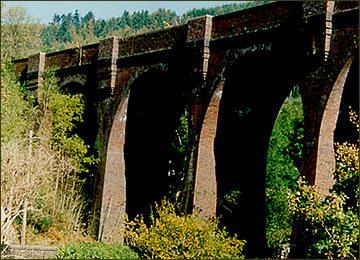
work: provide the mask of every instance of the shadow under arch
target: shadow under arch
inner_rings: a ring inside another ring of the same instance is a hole
[[[169,162],[171,159],[171,141],[175,133],[176,128],[183,109],[183,102],[177,85],[170,73],[153,69],[140,76],[132,85],[130,90],[128,106],[124,149],[126,188],[126,211],[130,220],[139,214],[143,214],[146,221],[151,213],[151,207],[155,201],[159,202],[164,196],[168,195],[169,189]]]
[[[221,222],[230,233],[237,233],[239,238],[248,241],[244,251],[247,258],[264,257],[266,248],[265,229],[265,188],[267,151],[273,126],[281,106],[295,84],[297,75],[286,63],[286,59],[277,52],[257,51],[239,58],[234,65],[227,72],[225,76],[226,80],[220,104],[217,129],[214,146],[216,166],[217,191],[218,195],[217,204],[217,215],[222,217]]]
[[[343,89],[338,117],[334,134],[334,142],[342,143],[346,141],[352,143],[357,143],[358,141],[359,135],[354,126],[349,119],[349,114],[350,110],[349,107],[359,115],[359,53],[357,53],[354,58],[350,67]]]
[[[77,82],[69,82],[69,83],[62,85],[61,89],[63,93],[73,95],[78,94],[82,94],[84,102],[84,111],[82,115],[83,122],[77,123],[75,129],[76,133],[85,141],[85,144],[89,145],[89,153],[96,153],[96,140],[98,132],[98,123],[96,110],[94,104],[93,105],[92,93],[88,90],[91,89],[87,84],[83,85]]]
[[[296,84],[284,101],[276,118],[271,135],[267,154],[266,185],[266,237],[269,248],[269,257],[279,258],[284,257],[284,248],[289,247],[288,242],[291,238],[294,213],[288,210],[287,195],[288,190],[295,192],[297,189],[297,180],[300,174],[301,164],[302,163],[301,156],[304,140],[304,115],[302,101],[298,84]]]

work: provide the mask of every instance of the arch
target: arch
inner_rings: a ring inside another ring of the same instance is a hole
[[[303,106],[298,84],[296,84],[284,101],[275,120],[269,143],[266,166],[266,221],[266,238],[268,242],[268,255],[274,257],[279,257],[281,252],[280,243],[285,243],[287,238],[291,238],[294,215],[293,212],[289,211],[287,200],[288,195],[286,191],[289,189],[295,192],[297,188],[296,181],[300,173],[302,159],[301,155],[304,139],[303,135],[304,127]]]
[[[79,94],[83,95],[84,106],[84,110],[82,116],[83,122],[77,123],[75,132],[76,131],[78,135],[82,138],[89,147],[89,153],[95,153],[96,149],[95,145],[98,132],[98,124],[97,115],[94,103],[94,97],[92,87],[90,82],[80,81],[75,80],[75,81],[66,80],[68,81],[63,81],[60,85],[62,91],[66,94],[74,95]]]
[[[83,74],[78,74],[76,75],[69,75],[67,76],[61,81],[60,86],[61,87],[63,88],[65,85],[74,84],[78,84],[82,86],[85,86],[87,82],[87,76]]]
[[[69,80],[61,81],[60,85],[60,89],[63,93],[71,95],[80,94],[82,95],[83,105],[82,122],[76,122],[72,132],[77,134],[84,142],[87,146],[87,156],[94,155],[96,158],[98,150],[97,144],[99,125],[98,116],[95,104],[94,85],[92,81],[72,81],[69,79],[75,79],[72,77],[68,77]],[[79,174],[79,177],[82,182],[83,180],[82,187],[84,191],[84,197],[86,201],[83,215],[85,223],[90,224],[92,220],[92,216],[88,213],[92,210],[95,192],[94,185],[96,175]],[[96,172],[96,165],[88,165],[86,166],[90,173]]]
[[[157,69],[152,69],[144,73],[132,84],[129,98],[126,125],[124,151],[126,186],[126,212],[130,219],[139,214],[143,214],[146,220],[150,213],[150,206],[156,201],[160,201],[163,197],[167,195],[169,188],[169,178],[168,173],[170,156],[169,151],[171,147],[171,139],[175,132],[176,125],[182,111],[182,104],[181,97],[179,93],[177,83],[169,72]]]
[[[126,190],[124,151],[125,135],[128,100],[129,98],[128,91],[125,91],[116,111],[111,127],[110,133],[107,146],[103,185],[103,189],[100,221],[98,239],[104,241],[116,241],[123,242],[123,237],[119,230],[123,225],[125,220]]]
[[[193,212],[206,219],[216,215],[217,193],[214,147],[214,143],[217,127],[217,123],[219,111],[219,107],[225,81],[223,78],[218,82],[216,80],[217,86],[213,93],[209,104],[208,104],[202,124],[199,141],[198,148],[196,171],[194,186]]]
[[[272,129],[280,108],[301,74],[288,64],[287,53],[264,49],[249,53],[239,58],[229,70],[223,75],[226,79],[220,105],[214,148],[216,167],[217,193],[217,215],[222,216],[222,222],[231,233],[237,233],[240,239],[248,240],[246,256],[251,257],[262,257],[266,248],[265,231],[265,187],[267,151]],[[230,204],[236,200],[236,204]],[[249,223],[257,223],[250,226]]]
[[[359,56],[360,55],[356,54],[353,60],[348,73],[343,89],[343,93],[341,99],[339,113],[334,134],[334,141],[337,142],[342,143],[346,141],[353,143],[358,142],[359,135],[354,126],[349,120],[349,106],[353,110],[359,113],[359,79],[358,75],[359,69]]]

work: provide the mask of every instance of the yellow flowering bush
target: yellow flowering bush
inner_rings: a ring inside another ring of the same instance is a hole
[[[359,225],[359,149],[358,144],[352,144],[345,142],[342,144],[336,144],[336,160],[337,166],[334,175],[335,183],[327,197],[323,198],[314,185],[310,185],[301,177],[298,181],[298,191],[294,194],[290,194],[288,198],[289,208],[299,216],[303,216],[305,228],[304,241],[305,245],[302,245],[304,249],[306,258],[325,258],[329,259],[340,258],[349,258],[356,259],[359,255],[359,240],[360,238]],[[352,110],[350,113],[350,120],[357,128],[359,132],[359,121],[357,116]]]
[[[179,216],[175,210],[175,205],[164,199],[159,207],[156,203],[155,208],[155,213],[157,216],[153,221],[153,225],[147,225],[144,221],[143,217],[138,217],[133,221],[127,222],[125,236],[127,244],[138,254],[140,258],[183,259],[209,259],[244,258],[242,251],[246,241],[238,240],[236,236],[232,237],[227,236],[226,230],[218,227],[218,219],[205,220],[198,216],[192,215]]]

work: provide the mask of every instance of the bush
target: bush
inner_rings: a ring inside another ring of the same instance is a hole
[[[299,217],[302,226],[306,227],[302,236],[305,243],[301,246],[305,252],[303,252],[306,258],[326,258],[330,259],[339,258],[351,258],[356,259],[359,255],[359,239],[360,237],[359,228],[359,144],[350,144],[346,142],[342,144],[336,144],[336,157],[337,167],[334,173],[335,184],[330,190],[330,194],[324,198],[316,189],[315,185],[310,185],[300,178],[298,182],[298,190],[295,194],[291,194],[288,198],[290,208]],[[351,120],[359,132],[359,123],[357,115],[352,111],[350,112]]]
[[[299,190],[296,194],[291,194],[289,198],[290,207],[294,212],[303,217],[303,225],[307,227],[303,237],[306,242],[304,247],[306,258],[326,258],[330,259],[339,258],[351,258],[355,259],[358,255],[359,241],[359,222],[357,210],[346,210],[344,206],[346,198],[345,194],[338,195],[334,191],[324,199],[314,185],[309,185],[301,177],[298,182]]]
[[[180,258],[193,259],[208,258],[206,259],[218,258],[222,259],[229,258],[244,258],[242,252],[245,242],[234,237],[227,237],[227,232],[218,228],[218,219],[205,220],[198,216],[194,215],[179,216],[175,212],[175,205],[163,199],[161,206],[156,205],[155,210],[156,218],[153,218],[153,224],[148,227],[142,218],[137,217],[134,221],[128,222],[126,226],[125,238],[129,246],[137,252],[141,258],[152,258],[171,259]]]
[[[132,251],[129,247],[122,245],[118,243],[106,244],[103,242],[82,242],[78,243],[72,243],[58,249],[57,254],[57,258],[68,259],[139,259],[138,255]]]
[[[5,216],[2,220],[1,233],[1,239],[16,243],[18,239],[16,229],[20,230],[23,222],[28,226],[26,234],[27,238],[33,234],[47,233],[52,226],[62,225],[69,231],[79,231],[82,225],[86,203],[83,185],[84,181],[80,177],[84,179],[87,166],[94,164],[96,161],[93,156],[88,156],[88,147],[82,139],[73,133],[77,123],[83,121],[81,117],[84,107],[84,102],[81,95],[67,95],[62,93],[56,77],[53,73],[44,73],[44,79],[33,95],[29,95],[26,87],[21,85],[14,73],[14,65],[2,60],[1,65],[1,181],[1,203]]]

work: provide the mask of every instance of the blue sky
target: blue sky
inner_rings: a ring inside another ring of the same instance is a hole
[[[39,18],[41,23],[46,24],[51,21],[55,13],[60,14],[67,14],[70,12],[74,13],[77,8],[81,17],[91,10],[94,14],[96,19],[102,18],[103,19],[107,19],[111,17],[118,17],[122,15],[124,10],[128,10],[130,14],[136,11],[147,10],[151,13],[161,8],[169,9],[176,12],[177,15],[181,15],[187,11],[196,8],[202,8],[213,7],[231,3],[238,3],[242,1],[2,1],[7,6],[20,6],[28,8],[28,13],[34,18]]]

